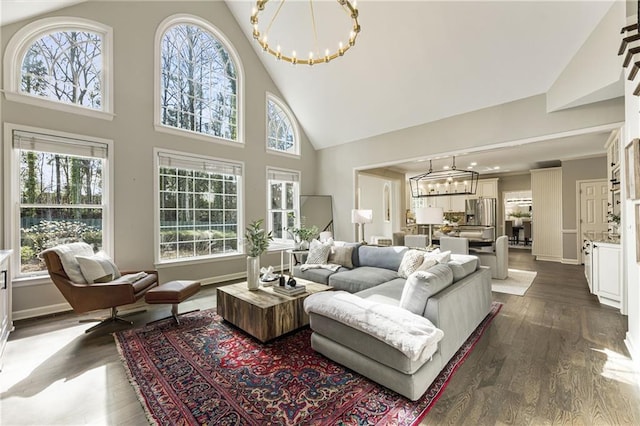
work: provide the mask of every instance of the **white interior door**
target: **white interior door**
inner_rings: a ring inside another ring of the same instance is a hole
[[[608,208],[608,185],[606,180],[599,180],[595,181],[580,182],[580,221],[578,225],[578,233],[579,241],[583,241],[583,234],[587,232],[607,232],[608,228],[607,216]]]

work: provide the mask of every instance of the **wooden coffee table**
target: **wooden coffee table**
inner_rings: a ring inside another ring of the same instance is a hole
[[[306,285],[306,292],[299,295],[289,297],[274,292],[272,287],[261,287],[257,290],[253,291],[248,290],[246,281],[217,288],[217,313],[229,322],[263,342],[268,341],[309,324],[309,316],[304,312],[303,303],[305,298],[314,293],[331,290],[332,287],[297,278],[297,283]]]

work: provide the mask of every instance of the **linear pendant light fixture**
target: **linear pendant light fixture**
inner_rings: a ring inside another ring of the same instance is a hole
[[[472,195],[476,193],[479,175],[478,172],[471,170],[457,170],[455,164],[455,158],[454,156],[452,166],[449,170],[432,171],[432,164],[430,159],[429,172],[409,178],[412,196],[416,198],[457,195]]]
[[[353,46],[360,31],[360,26],[358,20],[358,10],[355,5],[355,1],[345,0],[337,0],[338,6],[342,8],[352,22],[352,26],[346,41],[337,41],[335,47],[326,47],[323,53],[319,51],[318,40],[318,29],[316,21],[316,14],[314,8],[313,0],[309,0],[310,14],[310,31],[312,31],[315,46],[309,47],[308,58],[299,58],[295,50],[289,55],[283,53],[282,48],[278,44],[275,49],[268,43],[268,34],[285,3],[285,0],[276,1],[270,2],[279,4],[272,6],[276,8],[268,25],[261,30],[259,26],[259,16],[265,9],[270,0],[258,0],[252,12],[250,20],[253,27],[253,37],[264,51],[276,57],[276,59],[285,61],[294,64],[300,64],[313,65],[319,63],[327,63],[334,59],[342,56]],[[331,29],[335,27],[335,23],[325,23],[327,27]],[[296,37],[295,34],[291,34],[292,39]]]

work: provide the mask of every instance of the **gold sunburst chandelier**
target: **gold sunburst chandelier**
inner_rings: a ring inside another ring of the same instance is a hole
[[[326,47],[322,53],[319,49],[318,42],[318,27],[316,21],[316,13],[313,0],[309,0],[309,9],[314,46],[310,48],[306,57],[298,57],[296,51],[292,49],[290,55],[283,53],[283,50],[279,44],[272,48],[268,41],[268,36],[285,3],[285,0],[280,0],[275,8],[272,16],[267,25],[262,30],[259,26],[259,16],[264,12],[269,0],[258,0],[252,12],[250,21],[253,26],[253,37],[258,43],[264,51],[272,55],[277,59],[294,64],[298,64],[313,65],[319,63],[327,63],[335,59],[344,55],[349,49],[355,45],[356,39],[360,31],[360,26],[358,20],[358,10],[354,1],[344,0],[337,0],[338,5],[348,16],[352,24],[347,40],[337,42],[337,49]]]

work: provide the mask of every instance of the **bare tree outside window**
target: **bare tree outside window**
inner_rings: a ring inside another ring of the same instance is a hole
[[[296,148],[295,143],[295,137],[292,123],[288,115],[276,103],[269,99],[267,103],[268,131],[268,138],[267,147],[270,149],[283,152],[295,153]]]
[[[93,109],[101,110],[103,97],[102,70],[102,38],[100,34],[77,31],[61,31],[43,36],[30,46],[26,53],[22,63],[20,92],[65,103],[77,105]]]
[[[236,141],[238,116],[237,105],[237,81],[236,66],[224,46],[209,32],[195,25],[179,24],[168,29],[162,38],[161,81],[161,122],[165,125]]]

